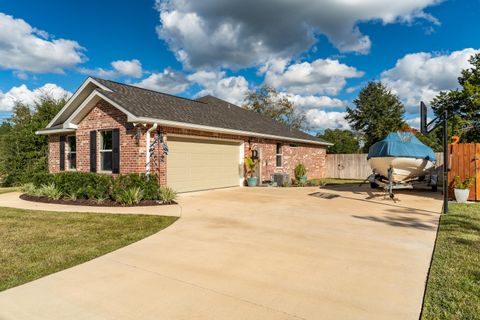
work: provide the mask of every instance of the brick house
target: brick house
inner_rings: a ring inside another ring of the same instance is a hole
[[[153,172],[159,175],[161,184],[170,186],[180,192],[244,185],[244,169],[243,160],[245,156],[257,155],[259,160],[257,174],[263,180],[270,180],[273,173],[288,173],[292,178],[294,167],[300,162],[306,165],[309,178],[320,178],[324,176],[327,142],[274,121],[268,117],[244,109],[212,96],[192,100],[102,79],[90,77],[86,80],[49,124],[37,133],[49,135],[49,171],[53,173],[71,170],[112,174]]]

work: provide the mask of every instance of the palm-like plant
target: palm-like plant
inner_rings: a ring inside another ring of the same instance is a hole
[[[254,160],[254,159],[250,157],[246,157],[244,163],[245,163],[245,167],[247,172],[247,175],[250,175],[250,177],[253,177],[254,173],[255,173],[257,164],[257,160]]]

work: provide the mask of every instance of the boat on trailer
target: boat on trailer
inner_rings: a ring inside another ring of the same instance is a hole
[[[433,150],[424,144],[411,132],[391,132],[385,139],[374,144],[369,148],[369,152],[367,158],[373,173],[367,178],[373,189],[382,185],[389,193],[391,198],[394,198],[393,189],[412,189],[414,184],[420,183],[431,187],[433,191],[437,190],[436,158]]]

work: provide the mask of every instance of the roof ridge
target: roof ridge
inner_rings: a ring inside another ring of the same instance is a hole
[[[114,83],[122,86],[126,86],[141,90],[164,95],[169,96],[175,98],[186,100],[203,104],[207,104],[204,102],[175,95],[162,92],[146,88],[141,87],[112,80],[105,79],[96,77],[92,77],[93,79],[105,81]]]

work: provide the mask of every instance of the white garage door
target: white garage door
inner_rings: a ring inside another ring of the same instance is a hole
[[[169,152],[167,162],[167,184],[178,192],[183,192],[235,186],[238,186],[242,175],[242,169],[240,165],[240,142],[234,142],[200,139],[184,137],[176,137],[168,136],[168,142]]]

